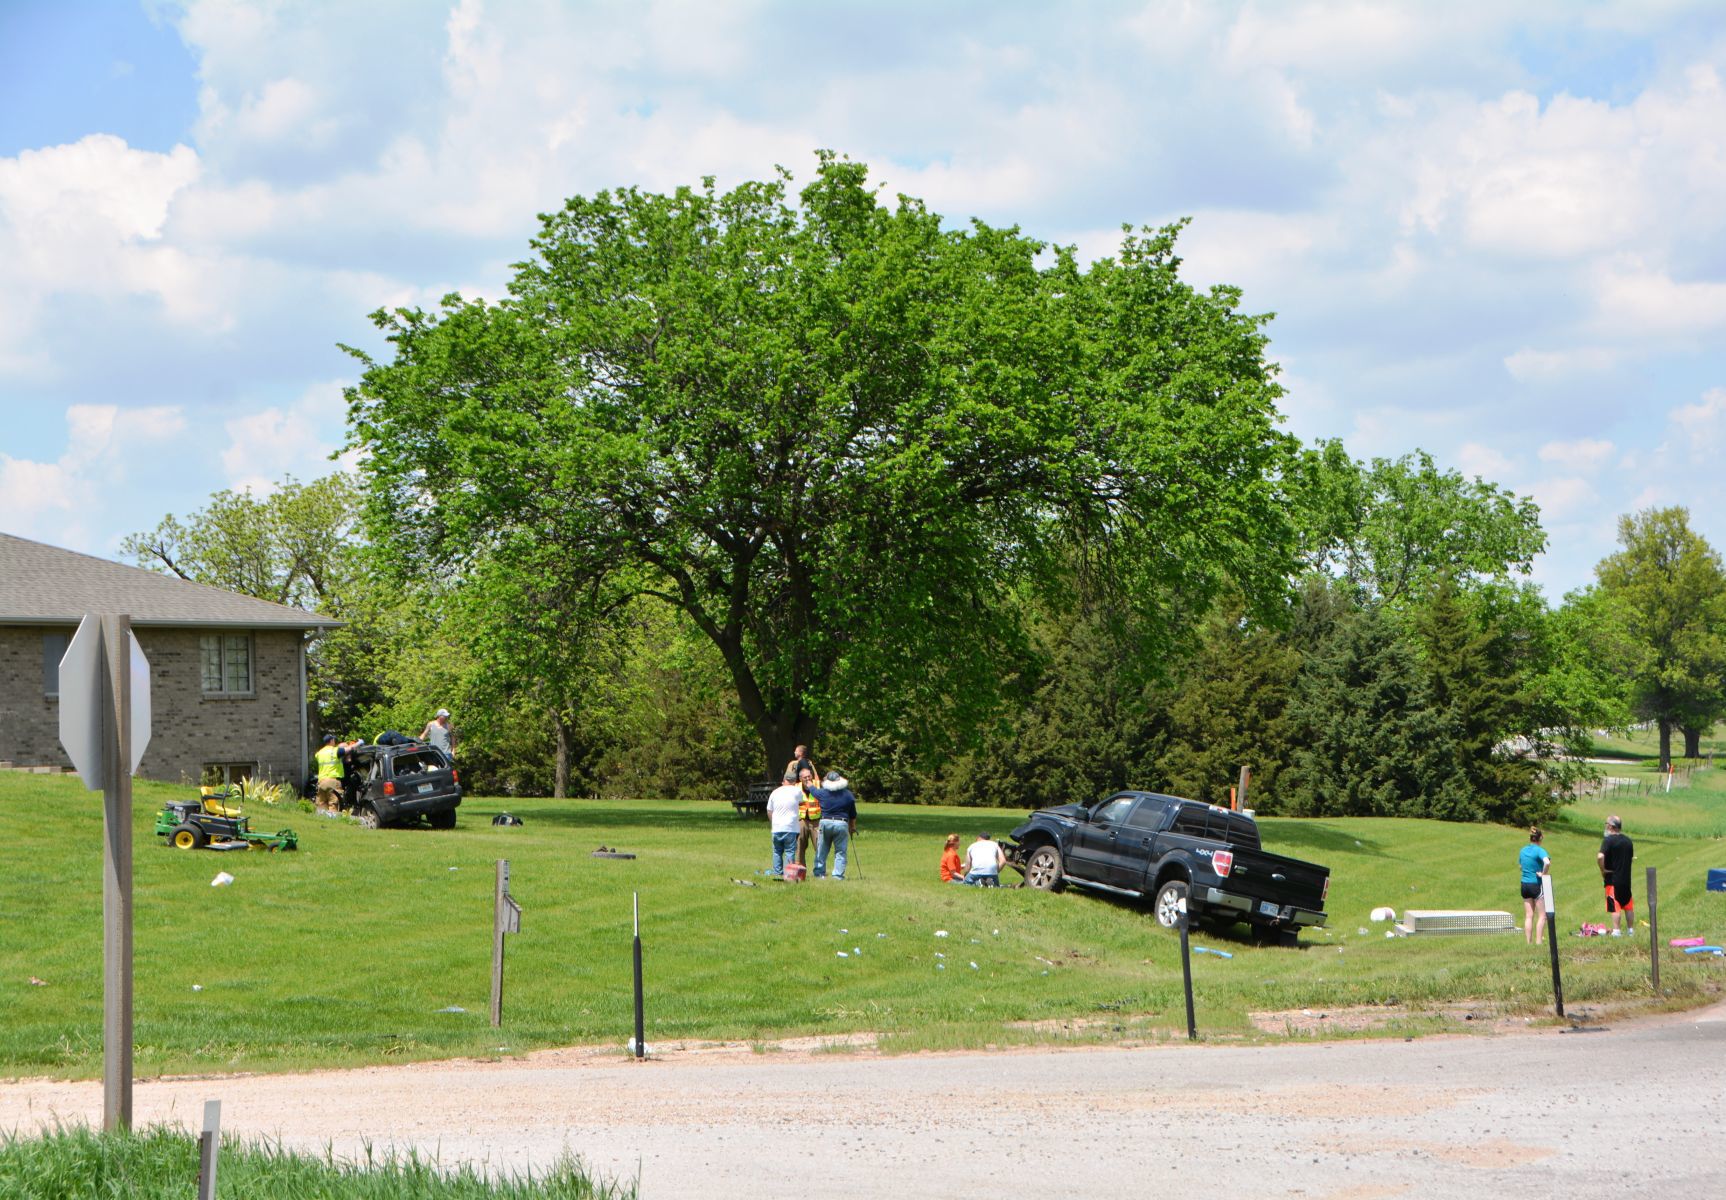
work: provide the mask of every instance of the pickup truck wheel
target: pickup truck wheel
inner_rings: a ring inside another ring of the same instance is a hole
[[[1172,880],[1163,884],[1157,892],[1154,904],[1154,913],[1159,924],[1166,928],[1178,928],[1179,924],[1181,902],[1188,898],[1189,888],[1187,882]]]
[[[362,804],[356,808],[355,815],[360,826],[367,829],[375,830],[381,827],[381,823],[377,811],[374,807],[368,804]]]
[[[1024,875],[1026,885],[1031,888],[1051,892],[1059,889],[1063,881],[1063,862],[1059,849],[1051,844],[1037,847],[1026,859]]]

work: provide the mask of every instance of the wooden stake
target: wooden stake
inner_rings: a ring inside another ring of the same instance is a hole
[[[104,1130],[110,1132],[132,1128],[133,1006],[132,840],[130,626],[128,615],[104,615],[101,619],[103,672],[98,702],[103,725],[104,856],[103,867],[104,967]]]

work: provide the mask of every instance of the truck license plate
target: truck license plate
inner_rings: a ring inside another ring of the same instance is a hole
[[[417,791],[420,793],[430,793],[433,789],[434,785],[430,783],[423,783],[417,786]]]
[[[1279,915],[1279,906],[1273,902],[1261,901],[1259,904],[1259,910],[1261,914],[1274,917]]]

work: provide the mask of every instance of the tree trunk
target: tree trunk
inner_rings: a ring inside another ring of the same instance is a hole
[[[1686,727],[1682,730],[1684,737],[1685,747],[1684,756],[1688,759],[1696,759],[1700,757],[1700,744],[1701,729]]]
[[[556,731],[556,751],[554,777],[554,799],[568,799],[569,788],[571,751],[571,730],[568,720],[560,713],[554,716]]]
[[[1659,734],[1659,763],[1661,771],[1669,770],[1671,759],[1671,738],[1673,723],[1670,719],[1662,717],[1658,720]]]
[[[766,720],[757,723],[757,729],[766,757],[765,778],[774,783],[780,782],[786,765],[792,760],[795,747],[800,744],[809,747],[811,761],[820,762],[814,746],[819,723],[815,718],[805,715],[774,714]]]

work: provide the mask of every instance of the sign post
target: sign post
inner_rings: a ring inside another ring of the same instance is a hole
[[[641,1060],[645,1055],[645,1046],[642,944],[640,934],[639,911],[639,893],[632,893],[632,902],[634,928],[633,949],[634,1009],[635,1037],[634,1046],[636,1059]]]
[[[205,1102],[203,1126],[199,1139],[199,1170],[197,1184],[197,1200],[216,1200],[217,1195],[216,1186],[217,1163],[220,1140],[220,1100],[209,1100]]]
[[[1178,919],[1187,1027],[1189,1040],[1196,1040],[1196,1025],[1190,961],[1189,924],[1190,918],[1187,898],[1183,896],[1178,902]]]
[[[519,933],[521,909],[509,891],[509,860],[497,860],[494,896],[494,947],[490,1013],[491,1025],[495,1028],[501,1025],[503,980],[504,938],[506,933]]]
[[[1651,985],[1655,994],[1660,995],[1659,966],[1659,953],[1657,885],[1656,868],[1650,865],[1646,870],[1646,887],[1650,933],[1649,937],[1651,964]]]
[[[1547,930],[1556,1013],[1560,1017],[1564,1016],[1564,1008],[1556,929],[1555,903],[1552,879],[1550,875],[1542,875],[1542,896]]]
[[[85,614],[60,663],[59,725],[61,742],[88,789],[104,793],[103,917],[104,921],[104,1130],[129,1130],[132,1123],[133,1000],[132,839],[132,777],[151,735],[148,665],[124,615]]]

